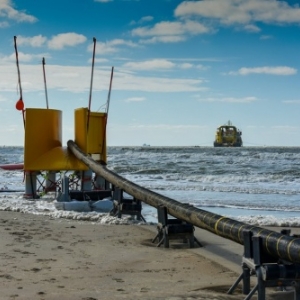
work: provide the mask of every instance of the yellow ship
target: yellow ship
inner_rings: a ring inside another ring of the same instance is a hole
[[[215,147],[242,147],[243,144],[241,134],[242,136],[242,133],[237,127],[232,125],[232,124],[229,120],[226,125],[219,126],[217,129],[215,137],[214,146]]]

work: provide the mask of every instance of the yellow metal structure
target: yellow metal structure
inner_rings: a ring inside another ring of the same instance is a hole
[[[87,108],[80,108],[75,110],[75,142],[79,147],[82,151],[92,156],[93,160],[107,162],[106,141],[106,125],[107,113],[99,112],[89,112]]]
[[[79,160],[66,148],[62,148],[62,111],[51,109],[45,109],[27,108],[25,111],[25,133],[24,156],[24,170],[29,171],[36,171],[47,170],[51,171],[70,170],[88,170],[87,166]]]

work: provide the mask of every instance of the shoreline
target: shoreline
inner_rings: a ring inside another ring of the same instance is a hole
[[[218,300],[233,299],[245,299],[239,286],[232,296],[225,293],[236,280],[242,271],[241,266],[243,246],[196,227],[195,234],[196,238],[204,245],[201,249],[196,243],[195,248],[189,249],[187,244],[172,242],[168,250],[151,242],[156,234],[156,225],[104,225],[97,223],[54,218],[17,212],[0,211],[0,231],[1,235],[0,252],[1,257],[0,272],[1,299],[78,299],[82,300],[111,299],[210,299]],[[268,288],[267,293],[267,299],[293,299],[293,293],[284,292],[275,292],[275,288]],[[292,228],[292,234],[300,232],[300,228]],[[284,228],[269,227],[273,230],[280,230]],[[251,299],[257,299],[255,294]]]

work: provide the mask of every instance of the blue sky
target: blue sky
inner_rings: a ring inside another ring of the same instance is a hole
[[[17,41],[23,98],[26,108],[46,108],[46,102],[42,63],[44,56],[49,108],[63,110],[63,142],[74,138],[74,109],[88,106],[90,89],[93,46],[93,37],[97,38],[91,107],[92,111],[104,111],[107,100],[111,68],[114,67],[114,72],[107,127],[107,141],[109,146],[140,146],[145,143],[154,146],[212,146],[216,128],[229,120],[243,132],[244,146],[300,146],[300,93],[299,84],[300,54],[300,8],[297,1],[251,0],[213,0],[191,1],[169,0],[62,0],[42,1],[30,0],[22,1],[0,0],[0,123],[1,145],[23,145],[24,135],[22,113],[14,108],[19,97],[18,78],[13,36],[17,36]]]

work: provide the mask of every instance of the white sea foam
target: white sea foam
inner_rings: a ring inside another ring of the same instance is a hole
[[[268,226],[289,227],[298,227],[300,226],[300,222],[299,218],[295,217],[285,218],[277,218],[271,215],[267,216],[260,215],[256,216],[255,215],[251,215],[249,216],[245,216],[237,217],[236,220],[250,225],[261,226]]]
[[[8,195],[3,195],[0,198],[0,211],[9,211],[39,215],[43,215],[52,218],[57,219],[61,218],[73,220],[82,221],[96,222],[102,224],[120,224],[124,225],[133,224],[145,224],[144,222],[136,220],[131,217],[127,216],[122,216],[122,218],[119,218],[112,216],[108,213],[101,213],[94,211],[78,211],[57,209],[57,204],[62,204],[51,198],[46,197],[42,199],[34,200],[27,200],[23,199],[23,196],[10,194]]]

